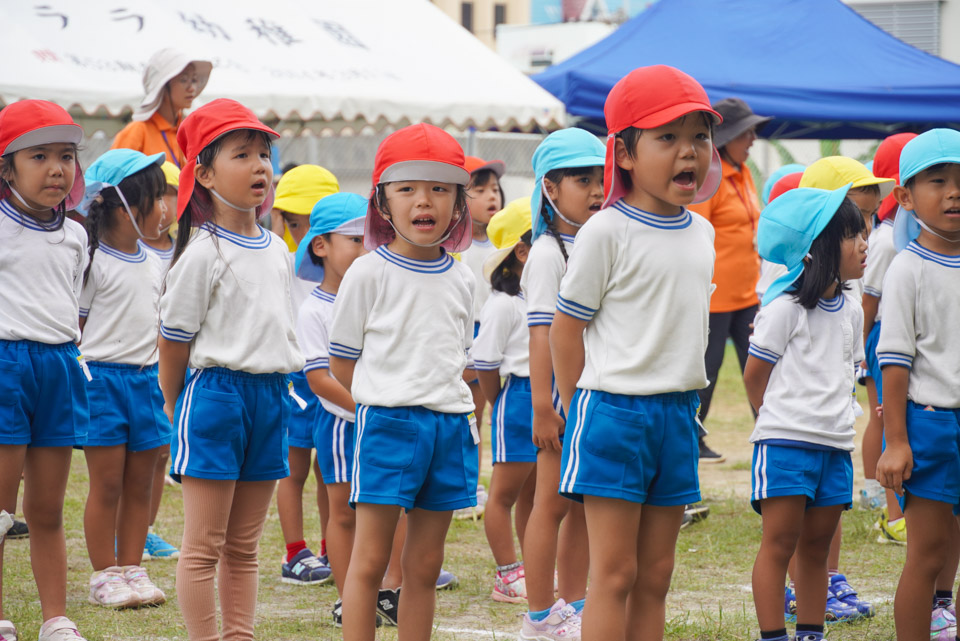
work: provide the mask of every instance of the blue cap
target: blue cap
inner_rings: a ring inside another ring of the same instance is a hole
[[[334,233],[351,236],[363,236],[368,204],[368,200],[354,193],[338,192],[324,197],[315,204],[310,215],[310,228],[297,247],[295,258],[295,268],[296,276],[304,280],[322,283],[324,275],[323,265],[315,264],[308,254],[313,239],[323,234]]]
[[[139,172],[152,165],[161,166],[165,159],[165,152],[147,156],[138,151],[129,149],[111,149],[99,157],[87,170],[84,175],[85,187],[84,198],[75,210],[84,216],[88,216],[89,206],[104,188],[118,186],[122,180]]]
[[[769,286],[764,294],[762,305],[766,305],[785,292],[799,278],[804,268],[804,261],[814,241],[822,232],[841,205],[851,185],[847,185],[833,191],[811,188],[797,188],[786,192],[777,198],[762,211],[758,224],[757,235],[759,255],[769,262],[786,266],[788,271]]]
[[[531,197],[532,235],[533,240],[546,231],[546,224],[540,214],[543,189],[543,178],[550,171],[563,168],[570,168],[604,166],[606,149],[597,137],[582,129],[576,128],[569,128],[551,133],[538,146],[533,156],[532,163],[535,176],[535,187]],[[552,221],[554,214],[554,210],[548,206],[548,215]]]
[[[773,172],[767,179],[764,184],[762,191],[762,201],[765,207],[769,202],[769,197],[772,189],[779,180],[789,174],[804,172],[805,166],[797,163],[793,163],[782,166]]]
[[[960,132],[952,129],[941,128],[930,130],[912,139],[904,145],[900,155],[900,184],[905,185],[907,181],[929,167],[944,163],[960,164]],[[895,250],[900,251],[919,236],[921,227],[916,218],[914,212],[905,210],[901,207],[895,217],[893,235]]]

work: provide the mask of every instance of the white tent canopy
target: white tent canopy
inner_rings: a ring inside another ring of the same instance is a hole
[[[313,129],[397,125],[425,121],[444,126],[508,129],[555,128],[564,124],[564,105],[496,55],[427,0],[267,0],[145,0],[123,3],[112,0],[51,0],[45,3],[0,0],[0,101],[8,103],[25,98],[49,99],[88,119],[86,125],[102,117],[99,128],[116,129],[107,122],[130,112],[143,98],[141,75],[144,64],[156,50],[172,46],[215,64],[210,81],[194,106],[219,97],[233,98],[252,108],[262,118]]]

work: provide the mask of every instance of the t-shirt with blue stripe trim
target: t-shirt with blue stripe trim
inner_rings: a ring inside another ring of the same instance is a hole
[[[307,296],[298,310],[296,332],[306,363],[303,369],[304,374],[319,369],[329,369],[329,332],[332,325],[336,295],[322,290],[318,285]],[[354,412],[318,396],[323,408],[336,416],[351,422],[355,420]]]
[[[567,264],[556,238],[549,231],[535,239],[529,252],[521,278],[520,286],[527,304],[527,326],[551,325],[557,306],[557,296]],[[560,234],[568,256],[572,253],[574,246],[574,236]]]

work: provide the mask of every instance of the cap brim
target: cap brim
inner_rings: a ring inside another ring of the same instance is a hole
[[[79,144],[83,136],[83,129],[77,124],[63,124],[38,127],[19,136],[9,143],[3,151],[2,156],[32,147],[48,144]]]
[[[685,115],[696,112],[704,112],[712,117],[715,125],[722,123],[723,119],[721,115],[711,108],[699,102],[686,102],[670,106],[660,111],[647,115],[631,124],[631,126],[640,129],[649,129],[659,127]]]
[[[468,185],[471,174],[462,167],[443,162],[424,160],[412,160],[395,163],[383,171],[380,177],[380,183],[408,181],[433,181],[451,184]]]
[[[322,234],[312,231],[308,231],[297,247],[295,254],[295,273],[297,277],[303,280],[314,282],[322,282],[324,277],[324,270],[323,265],[316,265],[308,254],[313,239]]]
[[[482,274],[485,281],[490,283],[492,274],[513,251],[516,246],[516,244],[492,251],[484,260],[482,266]]]
[[[500,160],[491,160],[480,166],[473,169],[470,173],[471,175],[484,170],[492,171],[498,178],[502,178],[505,174],[506,167],[504,162]]]
[[[913,167],[909,167],[907,173],[901,172],[900,178],[901,184],[905,184],[909,180],[924,170],[939,164],[960,164],[960,155],[952,154],[946,154],[942,155],[932,156],[922,163]]]
[[[734,139],[750,129],[755,129],[770,122],[773,118],[752,114],[737,122],[731,123],[721,132],[716,132],[714,143],[719,148],[724,146]]]
[[[880,196],[881,200],[885,198],[892,193],[896,183],[893,179],[879,178],[867,178],[854,182],[851,188],[858,188],[873,185],[877,185],[880,191]]]

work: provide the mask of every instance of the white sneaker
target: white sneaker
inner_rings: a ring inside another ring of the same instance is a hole
[[[145,569],[139,566],[123,566],[123,577],[129,587],[137,593],[143,606],[154,605],[162,605],[165,601],[165,595],[150,579]]]
[[[38,641],[87,641],[78,631],[74,623],[64,616],[55,617],[45,622],[40,629]]]
[[[90,588],[89,600],[91,604],[98,605],[109,608],[119,609],[140,607],[141,599],[138,593],[126,583],[121,567],[113,566],[101,571],[93,573],[89,582]]]
[[[13,623],[8,620],[0,620],[0,641],[18,641],[17,631]],[[7,513],[3,512],[0,516]]]
[[[581,617],[572,606],[565,603],[563,599],[559,599],[551,609],[549,615],[541,621],[534,621],[529,617],[529,613],[524,613],[520,635],[520,639],[527,641],[569,641],[581,638]]]
[[[0,543],[1,545],[7,532],[13,525],[14,521],[12,516],[4,510],[0,510]],[[3,636],[0,636],[0,640],[2,640]],[[2,628],[0,628],[0,632],[2,632]]]

